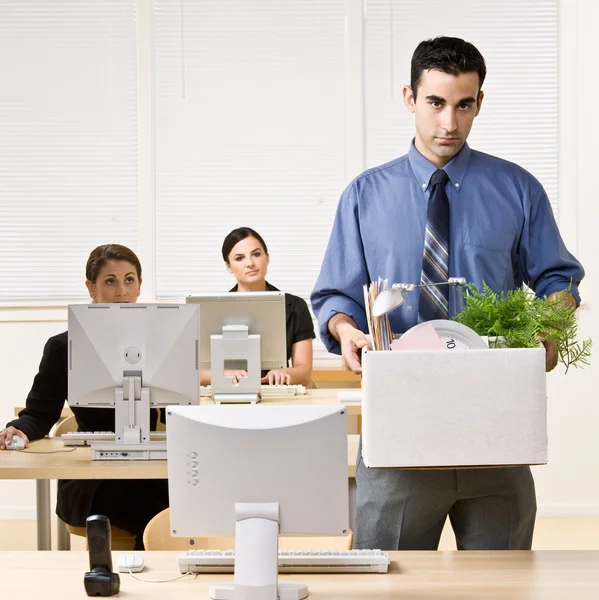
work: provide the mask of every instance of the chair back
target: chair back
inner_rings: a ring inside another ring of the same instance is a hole
[[[167,508],[156,515],[148,524],[145,529],[143,538],[145,550],[174,550],[207,549],[221,550],[234,549],[235,545],[234,537],[200,537],[196,538],[178,537],[172,537],[170,533],[170,509]],[[351,549],[354,534],[350,531],[348,536],[328,536],[322,537],[300,536],[279,536],[279,548],[284,550],[303,549],[328,550],[342,550]]]
[[[136,540],[134,534],[130,532],[111,524],[111,548],[114,550],[133,550]],[[59,437],[65,433],[72,432],[77,430],[77,422],[74,414],[65,418],[56,425],[54,431],[54,437]],[[66,523],[66,529],[70,534],[82,537],[86,537],[86,527],[74,526]]]
[[[165,418],[165,408],[162,407],[158,409],[158,416],[156,426],[156,431],[166,431],[166,424],[161,421],[161,417]]]
[[[59,421],[56,425],[53,433],[53,437],[59,437],[65,433],[77,431],[77,422],[74,414],[72,414]]]

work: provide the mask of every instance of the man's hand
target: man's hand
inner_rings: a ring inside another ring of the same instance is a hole
[[[552,341],[542,341],[543,344],[546,350],[546,372],[550,372],[557,366],[558,360],[558,355],[557,346],[556,342]]]
[[[342,356],[345,365],[348,369],[357,374],[361,374],[362,370],[359,351],[363,348],[367,346],[367,341],[364,333],[357,328],[355,322],[349,317],[341,313],[338,313],[329,320],[328,328],[333,336],[340,344]]]
[[[360,350],[368,345],[364,332],[354,328],[353,330],[345,330],[341,333],[340,342],[344,365],[353,372],[360,375],[362,372]]]
[[[538,334],[537,339],[542,342],[546,350],[546,373],[551,371],[557,366],[558,360],[557,342],[549,340],[546,341],[543,339],[544,335],[542,332]],[[566,291],[552,293],[547,299],[546,302],[558,302],[566,306],[576,309],[576,300],[571,294]]]

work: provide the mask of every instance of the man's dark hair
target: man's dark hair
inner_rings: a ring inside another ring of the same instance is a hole
[[[474,45],[459,38],[443,36],[421,42],[414,51],[411,62],[411,87],[415,100],[417,95],[417,89],[423,71],[436,70],[456,76],[462,73],[477,72],[479,79],[479,92],[482,87],[486,74],[486,65],[483,57]]]

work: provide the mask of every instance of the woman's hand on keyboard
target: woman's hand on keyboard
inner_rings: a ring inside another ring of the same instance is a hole
[[[261,379],[261,382],[270,385],[289,385],[291,382],[291,378],[290,374],[285,371],[285,369],[274,369],[269,371],[266,376]]]
[[[25,443],[25,447],[28,447],[29,443],[28,437],[21,431],[11,426],[0,431],[0,450],[5,450],[7,445],[11,443],[13,436],[17,435],[23,439]]]
[[[247,371],[245,370],[225,370],[224,375],[225,373],[225,377],[232,377],[233,379],[233,383],[235,384],[239,383],[239,379],[245,377],[247,377]]]

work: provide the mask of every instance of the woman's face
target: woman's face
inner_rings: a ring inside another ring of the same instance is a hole
[[[263,283],[266,277],[269,260],[269,256],[264,250],[259,241],[253,237],[247,237],[236,244],[230,252],[226,265],[229,272],[234,275],[238,283],[244,286],[251,286]]]
[[[127,261],[123,260],[109,260],[100,271],[95,282],[85,281],[93,303],[135,303],[140,293],[141,279],[137,276],[137,272],[134,265]]]

